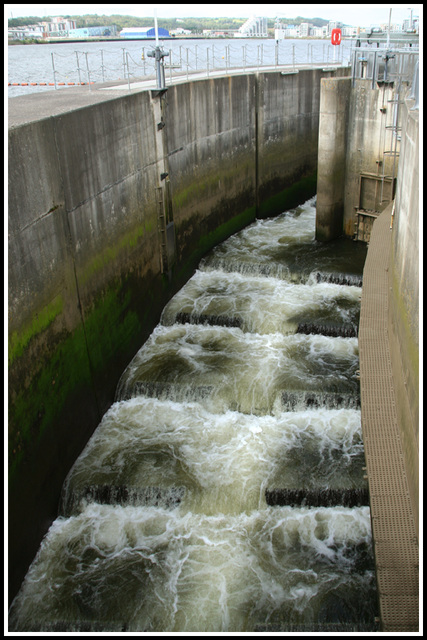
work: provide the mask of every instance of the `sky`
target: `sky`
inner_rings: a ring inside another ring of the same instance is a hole
[[[366,27],[382,23],[388,23],[390,9],[392,9],[391,23],[401,23],[410,16],[409,5],[414,9],[413,14],[421,17],[423,5],[393,4],[247,4],[183,4],[45,4],[5,4],[5,18],[29,16],[37,16],[42,18],[46,16],[81,15],[88,14],[109,15],[116,14],[143,17],[153,17],[156,10],[158,18],[169,17],[181,18],[188,17],[225,17],[248,18],[253,15],[271,18],[281,17],[288,18],[294,18],[298,16],[309,18],[319,17],[328,20],[338,20],[348,25]]]

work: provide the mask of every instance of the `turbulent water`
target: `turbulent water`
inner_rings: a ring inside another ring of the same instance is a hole
[[[340,624],[352,629],[373,625],[377,609],[369,507],[361,495],[368,492],[363,475],[364,457],[359,407],[357,326],[359,316],[361,275],[366,248],[346,240],[324,245],[314,241],[315,199],[276,218],[258,221],[216,248],[203,260],[195,274],[165,308],[159,325],[124,372],[117,390],[117,398],[72,469],[64,485],[60,516],[52,525],[11,609],[10,628],[21,631],[67,631],[239,632],[328,628]],[[344,506],[343,494],[355,496],[356,506]],[[287,489],[300,503],[286,503]]]

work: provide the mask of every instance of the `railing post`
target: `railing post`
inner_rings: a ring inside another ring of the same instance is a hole
[[[75,52],[76,56],[77,64],[77,68],[79,80],[79,84],[81,85],[81,79],[79,63],[78,57],[78,53],[77,51]]]
[[[104,83],[105,81],[104,67],[103,60],[103,50],[101,50],[101,65],[102,77]],[[80,78],[80,73],[79,76]]]
[[[89,69],[88,58],[88,54],[89,53],[85,52],[86,64],[86,66],[88,77],[89,90],[91,91],[90,71]]]

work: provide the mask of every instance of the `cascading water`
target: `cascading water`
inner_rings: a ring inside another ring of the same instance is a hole
[[[161,322],[122,375],[115,401],[72,469],[64,485],[61,513],[50,529],[10,611],[10,625],[13,630],[78,631],[227,632],[374,629],[377,610],[374,567],[358,394],[358,350],[357,337],[361,276],[366,248],[345,239],[324,246],[314,240],[315,199],[276,218],[258,221],[213,250],[186,285],[165,307]]]

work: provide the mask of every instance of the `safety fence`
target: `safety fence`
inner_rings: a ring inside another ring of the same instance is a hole
[[[270,40],[259,43],[253,41],[240,45],[213,43],[200,43],[189,47],[181,44],[173,43],[171,47],[163,46],[166,75],[166,81],[172,81],[174,75],[205,73],[206,77],[217,70],[227,72],[237,68],[255,70],[285,66],[296,68],[307,65],[317,66],[334,64],[339,65],[347,64],[349,59],[349,46],[333,46],[328,42],[317,41],[296,43]],[[151,42],[140,46],[133,44],[133,48],[111,48],[94,51],[75,51],[66,54],[51,52],[49,65],[45,60],[44,77],[36,78],[32,77],[34,69],[27,71],[27,77],[9,81],[8,86],[40,87],[89,86],[98,83],[125,81],[131,82],[155,76],[155,60],[147,54],[155,48]]]
[[[410,88],[411,92],[411,96],[415,101],[414,109],[419,107],[419,51],[417,48],[403,49],[391,49],[386,47],[373,49],[362,49],[357,47],[351,50],[351,58],[352,78],[353,86],[357,78],[362,78],[371,80],[372,89],[379,83],[394,83],[399,94],[402,83],[406,83]]]

